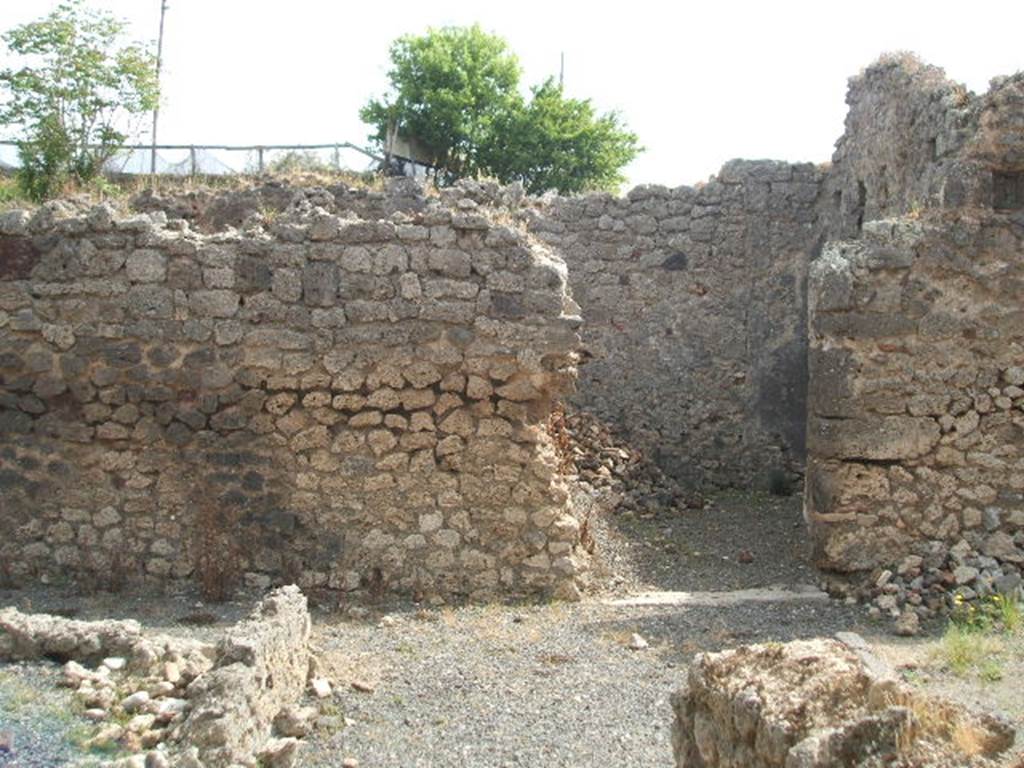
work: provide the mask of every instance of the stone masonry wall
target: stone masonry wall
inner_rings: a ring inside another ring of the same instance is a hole
[[[400,591],[424,596],[549,591],[572,595],[580,562],[577,526],[543,424],[553,397],[571,385],[579,319],[566,292],[566,265],[515,229],[494,224],[468,201],[454,210],[435,203],[418,213],[371,221],[333,216],[307,202],[261,226],[203,236],[159,213],[120,220],[102,205],[84,215],[58,218],[59,206],[3,214],[0,224],[0,563],[6,580],[90,578],[130,581],[228,577],[237,571],[255,586],[284,581],[339,590]]]
[[[678,480],[697,486],[760,486],[803,472],[806,374],[806,272],[820,239],[814,221],[823,172],[809,164],[796,165],[767,161],[733,161],[708,183],[697,187],[638,187],[624,197],[601,194],[567,198],[528,198],[518,187],[465,181],[439,194],[451,208],[466,200],[521,222],[568,263],[571,288],[585,322],[583,333],[589,358],[572,401],[620,430]],[[430,198],[410,180],[390,180],[385,191],[360,191],[341,186],[322,188],[288,188],[272,182],[245,191],[223,194],[141,195],[132,202],[139,210],[163,210],[207,230],[239,225],[261,210],[283,210],[299,201],[315,203],[343,215],[376,216],[423,210]]]
[[[776,477],[801,473],[804,454],[806,371],[806,273],[818,239],[815,208],[823,173],[814,166],[765,161],[732,161],[708,183],[694,188],[638,187],[622,198],[604,195],[552,199],[531,214],[531,230],[562,254],[568,264],[570,284],[585,320],[583,340],[592,358],[582,368],[575,403],[619,428],[675,478],[700,486],[767,487]]]
[[[851,79],[846,101],[850,106],[843,135],[837,143],[820,208],[823,229],[833,239],[857,238],[864,222],[932,209],[953,209],[965,207],[998,207],[1007,176],[1019,176],[1024,169],[1024,91],[1020,86],[1023,75],[995,78],[989,91],[978,96],[947,78],[941,68],[925,64],[910,55],[886,55]]]
[[[963,538],[971,548],[1012,568],[1024,563],[1024,306],[1024,227],[1008,216],[966,211],[916,219],[885,220],[865,225],[862,240],[830,244],[811,270],[810,379],[806,508],[819,564],[832,570],[853,571],[897,564],[906,555],[921,555],[930,566],[942,565],[945,553]]]
[[[811,268],[808,460],[805,508],[819,565],[841,572],[891,568],[899,573],[900,585],[879,583],[900,601],[909,597],[934,603],[928,589],[957,586],[971,595],[1019,586],[1024,554],[1024,312],[1024,74],[994,79],[989,92],[976,96],[944,78],[942,71],[903,56],[884,58],[851,82],[849,118],[826,186],[833,191],[831,233],[861,239],[831,242]],[[845,203],[858,184],[866,191],[856,212]],[[829,194],[823,196],[823,210],[828,217]]]

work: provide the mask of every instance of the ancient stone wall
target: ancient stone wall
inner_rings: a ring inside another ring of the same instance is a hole
[[[984,556],[1011,564],[1024,562],[1024,272],[1024,229],[1010,217],[967,211],[917,219],[886,220],[866,224],[860,241],[830,243],[811,269],[811,321],[809,449],[806,507],[821,566],[849,572],[891,564],[912,553],[941,563],[950,546],[964,539]]]
[[[637,187],[624,197],[597,195],[551,200],[531,214],[531,230],[562,254],[568,264],[570,284],[585,320],[583,339],[591,358],[582,368],[575,402],[620,429],[674,477],[698,486],[764,487],[803,470],[806,376],[806,272],[817,242],[815,207],[823,175],[815,166],[763,161],[732,161],[708,183],[694,188]]]
[[[890,567],[900,575],[883,574],[878,583],[891,610],[895,601],[940,608],[932,593],[954,586],[967,596],[1017,588],[1024,559],[1024,388],[1024,227],[1024,75],[995,79],[989,92],[977,97],[943,78],[941,71],[905,58],[883,60],[852,81],[847,132],[839,144],[829,185],[839,185],[843,201],[853,185],[866,182],[867,202],[852,220],[843,202],[844,219],[833,230],[860,238],[829,243],[810,269],[810,380],[806,509],[819,565],[842,572]]]
[[[232,628],[218,643],[212,668],[189,685],[187,692],[192,706],[186,718],[171,734],[172,739],[187,747],[196,746],[203,765],[215,768],[245,764],[267,741],[275,716],[299,700],[306,688],[311,656],[309,646],[311,624],[305,598],[295,586],[277,589],[265,598],[250,617]]]
[[[568,198],[524,196],[520,188],[465,181],[439,194],[452,209],[467,200],[524,224],[568,263],[571,287],[585,321],[583,334],[589,357],[572,402],[603,419],[645,450],[675,479],[696,486],[767,486],[803,472],[806,376],[806,271],[820,239],[814,222],[823,172],[810,164],[796,165],[767,161],[733,161],[708,183],[695,188],[638,187],[624,197],[601,194]],[[290,188],[272,183],[230,194],[142,195],[132,203],[140,210],[162,210],[208,229],[236,226],[260,211],[285,209],[299,201],[312,202],[343,215],[376,216],[423,210],[430,198],[410,180],[391,180],[383,192],[343,188]]]
[[[306,203],[268,225],[204,236],[159,213],[120,220],[104,206],[71,218],[54,218],[60,206],[3,214],[0,225],[0,554],[4,578],[200,579],[212,586],[238,572],[256,586],[280,580],[339,590],[400,591],[427,596],[552,591],[571,595],[578,568],[578,531],[543,423],[553,398],[571,383],[579,319],[566,292],[566,265],[515,229],[496,225],[468,203],[453,211],[436,204],[420,213],[370,221],[330,215]]]
[[[977,96],[946,77],[943,70],[906,55],[885,55],[851,80],[846,100],[849,105],[844,134],[837,142],[820,207],[823,229],[834,239],[856,238],[865,222],[936,208],[1001,207],[1008,192],[1013,193],[1024,169],[1024,91],[1020,87],[1022,75],[994,79],[989,91]]]

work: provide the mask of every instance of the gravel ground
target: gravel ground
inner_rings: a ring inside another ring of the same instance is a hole
[[[827,635],[842,629],[857,629],[862,611],[829,600],[721,607],[619,608],[596,603],[464,608],[416,612],[411,609],[389,613],[382,622],[317,621],[314,634],[322,652],[323,671],[337,683],[332,708],[347,720],[345,728],[320,730],[309,740],[301,766],[338,766],[344,757],[356,758],[362,767],[443,768],[646,766],[671,766],[669,697],[685,677],[685,665],[694,653],[750,642]],[[639,633],[650,646],[640,651],[629,648],[633,633]],[[351,684],[374,689],[371,693],[358,691]]]
[[[863,609],[831,601],[748,603],[725,607],[612,607],[599,598],[648,590],[723,591],[773,585],[809,584],[817,580],[806,558],[799,499],[740,494],[718,495],[701,509],[663,508],[644,513],[617,510],[614,494],[596,497],[591,522],[596,558],[592,596],[580,604],[468,607],[424,611],[398,604],[365,622],[324,617],[315,623],[315,638],[322,652],[324,673],[338,684],[328,711],[337,710],[333,722],[310,739],[300,765],[316,768],[339,765],[348,756],[364,767],[455,768],[633,766],[671,766],[669,696],[684,680],[686,665],[695,653],[754,642],[812,637],[847,630],[866,632]],[[641,651],[629,648],[634,632],[650,645]]]
[[[0,664],[0,765],[4,768],[50,768],[80,761],[86,757],[79,744],[91,733],[89,724],[77,715],[79,708],[68,689],[57,687],[61,677],[58,666],[50,664]]]
[[[740,494],[717,495],[701,509],[669,508],[623,511],[612,495],[596,494],[590,528],[596,544],[593,586],[584,602],[427,608],[400,601],[346,613],[314,611],[314,638],[322,674],[335,682],[332,698],[322,701],[319,727],[308,739],[298,765],[308,768],[334,768],[353,757],[361,768],[543,768],[609,766],[670,768],[670,697],[684,679],[692,655],[748,643],[825,636],[844,630],[860,632],[874,642],[885,641],[862,607],[822,599],[724,605],[612,606],[607,598],[650,590],[721,591],[783,585],[813,584],[819,580],[807,560],[798,498]],[[244,595],[226,605],[206,606],[193,596],[80,595],[52,588],[0,592],[0,604],[82,618],[136,618],[152,630],[209,639],[249,612],[258,595]],[[74,742],[60,739],[63,718],[19,721],[22,760],[33,749],[32,762],[14,762],[0,752],[0,767],[63,765]],[[19,666],[18,680],[67,698],[62,689],[52,689],[55,672],[49,665]],[[10,729],[2,682],[13,667],[0,665],[0,733]],[[634,633],[642,636],[647,648],[631,650]],[[964,694],[965,701],[978,696],[977,686]],[[908,643],[934,643],[923,636]]]
[[[720,591],[779,585],[816,584],[821,580],[810,562],[800,495],[782,497],[756,493],[724,492],[708,499],[703,508],[661,507],[644,514],[617,507],[615,494],[599,493],[583,499],[577,491],[577,505],[593,509],[591,517],[596,542],[594,587],[599,591],[620,594],[651,590]]]

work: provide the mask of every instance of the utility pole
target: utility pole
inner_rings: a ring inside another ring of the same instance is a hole
[[[560,58],[560,67],[559,84],[561,90],[564,85],[565,54],[561,51]]]
[[[160,20],[156,64],[156,75],[158,90],[159,91],[162,62],[162,51],[164,32],[164,25],[165,15],[168,8],[167,0],[161,0]],[[151,177],[155,175],[156,167],[156,156],[157,130],[159,114],[159,96],[153,111],[151,147],[151,164],[150,173]]]

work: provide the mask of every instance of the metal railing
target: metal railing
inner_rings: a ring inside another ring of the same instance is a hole
[[[321,144],[267,144],[245,145],[207,144],[161,144],[156,146],[139,144],[123,145],[106,164],[106,170],[111,173],[145,175],[151,172],[151,153],[156,150],[156,173],[182,176],[248,174],[264,172],[279,163],[287,161],[287,153],[298,154],[291,160],[300,166],[305,163],[314,168],[361,172],[379,167],[384,162],[384,158],[363,147],[347,142]],[[3,140],[0,144],[0,166],[17,167],[17,141]]]

